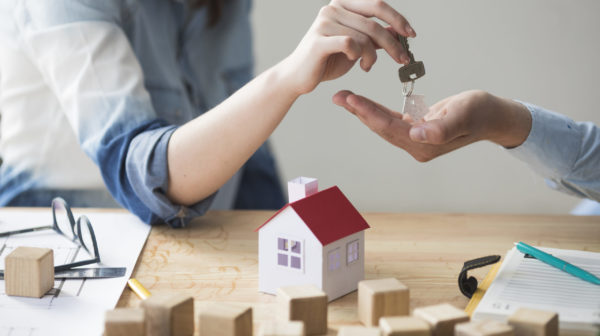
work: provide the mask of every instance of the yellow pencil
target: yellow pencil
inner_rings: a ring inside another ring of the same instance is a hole
[[[128,280],[128,285],[130,288],[140,299],[144,300],[151,296],[151,294],[139,281],[134,278],[132,278]]]

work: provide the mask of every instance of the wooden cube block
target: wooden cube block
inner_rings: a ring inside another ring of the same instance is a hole
[[[300,321],[268,321],[263,323],[260,330],[259,335],[264,336],[305,336],[304,322]]]
[[[525,308],[521,308],[508,318],[508,323],[514,328],[516,336],[524,335],[531,336],[554,336],[558,335],[558,326],[559,328],[558,314],[554,312]]]
[[[514,329],[510,325],[498,321],[490,320],[481,320],[479,321],[473,321],[466,323],[460,323],[455,325],[455,336],[514,336]]]
[[[25,247],[18,247],[5,257],[5,290],[7,295],[31,297],[40,298],[54,286],[54,262],[52,249],[45,248]]]
[[[366,326],[377,326],[379,319],[385,316],[400,316],[409,314],[409,289],[397,279],[393,278],[384,278],[386,279],[364,280],[359,282],[358,287],[358,308],[359,320]]]
[[[463,311],[449,304],[442,304],[420,308],[415,309],[413,313],[414,316],[422,319],[428,323],[431,327],[433,336],[443,336],[448,335],[452,336],[454,333],[454,328],[456,324],[469,321],[470,319],[468,315]]]
[[[339,329],[337,336],[381,336],[381,331],[379,328],[373,327],[351,326],[344,326]]]
[[[227,303],[214,303],[201,311],[199,317],[199,324],[200,336],[252,336],[253,332],[252,317],[252,307]]]
[[[400,316],[396,317],[383,317],[379,319],[379,324],[384,336],[430,336],[431,333],[429,324],[419,318],[406,316]]]
[[[145,314],[143,309],[135,308],[117,308],[113,310],[107,311],[105,315],[105,325],[104,336],[144,336],[145,324]]]
[[[303,321],[306,335],[324,334],[327,333],[327,305],[328,301],[327,296],[322,290],[313,285],[307,285],[303,286],[293,286],[278,288],[277,293],[277,299],[279,307],[283,314],[285,320],[296,321]]]
[[[146,322],[146,334],[152,336],[175,336],[192,335],[194,331],[194,301],[192,296],[181,294],[170,295],[160,294],[156,294],[141,302],[141,307],[144,309]]]

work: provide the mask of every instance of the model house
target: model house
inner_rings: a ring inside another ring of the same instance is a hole
[[[358,282],[364,279],[364,231],[369,225],[339,189],[335,186],[318,192],[318,182],[315,178],[300,177],[288,182],[289,203],[281,209],[265,223],[256,229],[259,233],[259,291],[274,294],[278,287],[308,284],[313,284],[325,291],[330,301],[357,289]]]

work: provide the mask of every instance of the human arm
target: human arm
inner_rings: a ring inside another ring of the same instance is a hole
[[[169,185],[168,194],[171,199],[182,204],[190,204],[206,197],[218,189],[247,159],[267,138],[285,115],[294,101],[301,95],[310,92],[322,81],[334,79],[346,73],[359,58],[362,69],[368,71],[376,61],[375,49],[383,48],[399,63],[407,61],[406,53],[390,30],[414,37],[413,29],[407,30],[407,23],[403,17],[382,1],[333,1],[330,5],[323,7],[316,19],[298,46],[289,56],[247,84],[211,111],[176,130],[169,143]],[[391,25],[392,29],[387,29],[367,18],[377,17]],[[204,160],[208,156],[212,160]]]
[[[407,116],[389,109],[364,97],[354,94],[349,91],[340,91],[333,98],[334,103],[345,108],[356,116],[367,126],[389,142],[405,150],[417,160],[423,162],[429,161],[437,157],[477,141],[487,140],[508,148],[518,146],[527,138],[531,124],[531,117],[529,111],[522,105],[516,102],[489,94],[483,91],[467,91],[444,99],[430,107],[430,111],[425,117],[426,123],[419,122],[415,123]]]
[[[391,110],[364,97],[355,95],[348,91],[340,91],[333,97],[333,101],[355,115],[366,125],[389,142],[405,150],[419,161],[425,162],[452,151],[478,141],[487,140],[507,148],[508,152],[530,165],[532,169],[546,179],[551,187],[571,194],[596,200],[600,199],[600,151],[600,129],[592,123],[577,123],[565,117],[530,104],[522,103],[493,95],[483,91],[467,91],[444,99],[432,106],[424,122],[413,123],[409,118]]]
[[[146,87],[145,74],[123,27],[134,14],[139,3],[116,0],[96,1],[58,0],[52,3],[21,0],[14,3],[14,14],[24,48],[60,104],[64,113],[56,116],[57,120],[66,120],[72,128],[82,149],[98,166],[108,189],[119,202],[147,222],[154,222],[161,219],[173,224],[203,213],[210,204],[210,197],[241,165],[266,138],[298,95],[309,92],[322,80],[333,79],[349,70],[359,57],[364,70],[371,67],[375,48],[384,47],[397,61],[405,55],[392,34],[366,17],[390,15],[395,29],[407,34],[405,20],[379,1],[346,1],[352,6],[368,4],[367,8],[357,7],[357,11],[368,10],[364,16],[354,13],[352,22],[367,23],[366,34],[341,24],[351,11],[340,7],[327,6],[319,16],[331,19],[317,19],[295,52],[265,74],[204,115],[179,128],[165,120],[164,106],[155,104]],[[230,3],[245,10],[247,6],[242,1]],[[180,174],[172,174],[174,169],[184,169]],[[165,7],[171,2],[157,2]],[[169,154],[172,143],[174,155]],[[172,137],[176,130],[181,132]]]

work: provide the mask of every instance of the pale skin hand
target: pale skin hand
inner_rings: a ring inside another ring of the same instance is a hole
[[[270,135],[299,96],[311,92],[320,82],[337,78],[347,73],[360,58],[360,67],[368,72],[377,59],[375,49],[383,48],[397,63],[407,64],[409,58],[397,39],[396,34],[414,38],[415,33],[404,17],[382,0],[333,0],[330,4],[322,8],[314,22],[295,50],[287,58],[258,76],[212,110],[178,128],[172,135],[167,149],[169,176],[169,187],[166,193],[170,200],[178,204],[191,205],[207,197],[219,189],[250,157]],[[388,25],[384,27],[371,18],[376,18]]]
[[[373,131],[392,144],[403,149],[420,162],[426,162],[444,154],[478,141],[488,140],[508,148],[519,146],[528,138],[532,122],[530,112],[521,104],[510,100],[495,96],[483,91],[466,91],[456,95],[448,97],[431,106],[430,111],[426,116],[424,122],[414,122],[407,116],[393,111],[364,97],[356,95],[349,91],[339,91],[333,98],[334,103],[345,108],[356,116]]]

